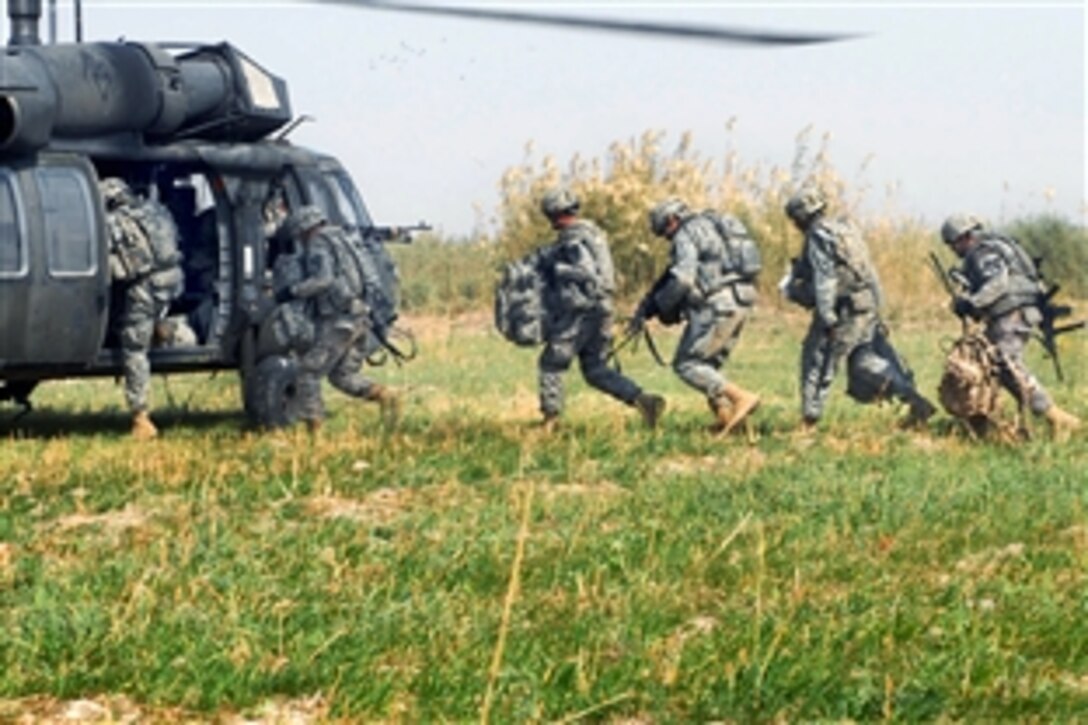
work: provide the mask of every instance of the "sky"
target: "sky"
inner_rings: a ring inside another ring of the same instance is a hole
[[[659,128],[670,145],[689,130],[702,157],[720,159],[733,150],[745,164],[790,165],[799,131],[811,125],[816,140],[828,133],[831,160],[851,184],[869,187],[868,203],[937,225],[951,212],[974,211],[997,224],[1021,216],[1053,211],[1082,224],[1088,219],[1086,184],[1086,11],[1084,2],[1036,3],[589,2],[475,3],[500,8],[788,31],[845,32],[862,36],[846,42],[790,48],[721,45],[700,41],[666,40],[356,9],[335,4],[289,0],[84,0],[84,35],[87,40],[229,41],[288,82],[293,110],[316,118],[292,133],[292,141],[336,155],[349,170],[378,222],[392,224],[427,220],[448,236],[489,231],[503,171],[523,161],[530,140],[539,155],[604,157],[610,144]],[[71,40],[71,2],[59,2],[60,40]]]

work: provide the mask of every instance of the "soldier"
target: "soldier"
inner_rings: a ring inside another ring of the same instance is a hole
[[[148,355],[157,323],[166,316],[171,302],[183,292],[184,284],[176,227],[169,211],[156,201],[136,196],[123,180],[111,176],[99,182],[106,209],[110,248],[109,264],[113,283],[120,286],[124,294],[124,306],[118,319],[118,333],[122,347],[125,397],[132,415],[132,435],[140,440],[154,438],[158,432],[149,415],[150,364]]]
[[[304,206],[287,219],[287,232],[295,239],[299,255],[298,262],[301,279],[285,286],[277,292],[277,301],[290,306],[301,300],[313,323],[313,343],[299,351],[299,372],[298,391],[301,401],[301,416],[313,432],[317,432],[325,415],[321,394],[321,380],[335,369],[347,351],[365,331],[366,309],[360,300],[363,291],[361,274],[347,257],[346,240],[340,230],[327,225],[323,212],[315,206]]]
[[[879,315],[884,296],[867,248],[856,229],[848,221],[825,219],[826,199],[818,189],[807,186],[790,198],[785,207],[786,214],[804,235],[803,249],[785,283],[785,292],[791,300],[812,311],[812,320],[802,348],[801,365],[802,414],[804,428],[811,429],[820,418],[840,361],[847,359],[848,394],[863,404],[892,396],[909,405],[909,413],[902,423],[904,427],[922,426],[934,413],[935,407],[916,390],[911,375],[891,345]]]
[[[546,302],[548,313],[544,348],[538,361],[540,400],[544,429],[550,432],[556,427],[563,405],[562,375],[577,356],[584,379],[592,386],[636,408],[647,426],[654,428],[665,407],[665,400],[661,396],[645,393],[636,383],[606,365],[612,341],[613,294],[615,285],[612,258],[604,233],[590,221],[578,218],[579,200],[567,189],[555,189],[546,193],[541,202],[541,210],[558,233],[558,239],[535,252],[534,261],[547,281]]]
[[[1003,387],[1036,415],[1045,417],[1054,434],[1063,434],[1080,427],[1079,419],[1055,405],[1048,393],[1025,365],[1023,353],[1032,331],[1044,319],[1038,306],[1042,289],[1040,278],[1034,262],[1018,243],[1011,238],[985,230],[981,220],[971,215],[953,215],[941,227],[942,240],[964,261],[959,273],[967,288],[953,301],[953,311],[960,316],[968,315],[984,324],[986,337],[999,352],[999,379]]]
[[[384,250],[367,249],[368,242],[348,236],[338,229],[342,243],[359,272],[363,285],[361,301],[369,309],[369,317],[364,331],[331,371],[329,381],[335,388],[348,395],[361,400],[377,403],[386,427],[392,427],[397,423],[400,413],[400,399],[396,392],[387,386],[374,382],[363,373],[363,367],[368,357],[380,349],[381,343],[377,337],[385,331],[380,332],[375,328],[391,324],[389,309],[396,303],[383,297],[383,287],[377,265],[376,255]],[[370,242],[376,246],[380,242]]]
[[[745,269],[740,254],[730,254],[743,241],[753,245],[739,221],[729,217],[719,217],[721,224],[711,213],[695,214],[680,199],[668,199],[651,209],[649,220],[652,233],[671,242],[669,269],[640,303],[628,329],[629,334],[640,332],[645,320],[667,309],[688,320],[672,361],[672,368],[684,382],[704,394],[715,420],[711,427],[713,432],[728,433],[758,407],[761,398],[725,379],[720,370],[736,344],[756,299],[753,273]],[[736,245],[724,233],[727,220],[736,232]]]

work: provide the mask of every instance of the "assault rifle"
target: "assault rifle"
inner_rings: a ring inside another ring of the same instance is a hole
[[[1056,323],[1061,319],[1072,315],[1072,306],[1054,304],[1053,299],[1060,290],[1060,285],[1056,283],[1048,283],[1042,275],[1040,269],[1043,259],[1035,257],[1034,262],[1039,275],[1040,283],[1045,286],[1039,292],[1037,305],[1042,317],[1039,327],[1039,338],[1046,352],[1053,362],[1058,381],[1063,381],[1063,373],[1056,343],[1056,337],[1083,328],[1088,325],[1088,321],[1083,320],[1060,325]]]
[[[412,232],[431,231],[434,227],[422,221],[415,225],[397,226],[372,226],[361,228],[362,237],[385,243],[391,242],[408,243],[412,241]]]

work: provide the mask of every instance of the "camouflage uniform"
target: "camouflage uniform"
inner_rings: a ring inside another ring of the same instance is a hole
[[[832,384],[843,359],[847,359],[848,393],[861,403],[892,397],[911,404],[911,414],[906,423],[920,423],[929,418],[936,409],[917,392],[911,377],[885,335],[879,314],[883,299],[881,287],[867,248],[856,229],[849,222],[827,220],[822,216],[823,204],[806,215],[787,205],[787,211],[805,234],[802,254],[795,262],[788,294],[792,300],[813,311],[813,316],[802,346],[801,371],[802,414],[807,423],[813,423],[821,417]]]
[[[365,242],[360,242],[338,230],[342,238],[340,247],[344,249],[346,261],[350,262],[357,271],[361,286],[360,301],[370,312],[370,316],[364,320],[359,336],[337,363],[329,375],[330,383],[337,389],[350,396],[365,400],[377,400],[383,393],[384,388],[363,374],[363,367],[368,356],[380,349],[381,343],[376,339],[373,320],[382,301],[373,299],[381,291],[381,281],[371,255],[364,247]]]
[[[687,321],[672,362],[673,369],[687,384],[703,393],[712,405],[723,396],[727,383],[720,369],[732,351],[749,316],[756,297],[754,285],[730,270],[726,243],[709,216],[688,214],[672,237],[671,258],[669,281],[657,294],[663,306],[682,305]]]
[[[606,365],[612,342],[612,327],[614,280],[613,264],[604,233],[590,221],[578,220],[560,231],[557,241],[538,251],[536,260],[549,284],[547,295],[548,320],[545,346],[538,363],[541,412],[548,418],[559,416],[563,407],[563,385],[561,376],[577,356],[584,379],[592,386],[630,405],[634,405],[642,391],[638,385]]]
[[[1026,366],[1022,355],[1034,329],[1043,318],[1037,306],[1041,284],[1034,263],[1023,249],[1012,239],[988,232],[979,232],[977,240],[964,257],[961,273],[968,286],[960,304],[968,313],[985,323],[985,337],[997,348],[1001,362],[999,376],[1002,386],[1037,415],[1045,415],[1053,403],[1048,393]]]
[[[360,299],[362,292],[362,280],[357,268],[350,261],[346,235],[337,228],[324,225],[324,219],[314,207],[303,207],[296,215],[311,222],[315,216],[321,220],[316,224],[295,221],[295,236],[301,242],[299,256],[302,279],[288,287],[287,304],[300,302],[313,323],[313,344],[299,352],[298,394],[300,398],[300,417],[315,426],[325,416],[321,394],[321,380],[332,372],[349,349],[365,331],[366,310]]]
[[[172,301],[183,292],[184,280],[181,265],[182,257],[177,248],[177,230],[171,214],[164,206],[153,200],[136,198],[126,187],[121,190],[119,180],[109,179],[102,183],[108,206],[107,222],[111,249],[110,256],[111,277],[124,291],[124,307],[117,324],[123,357],[125,398],[130,411],[145,419],[149,404],[150,366],[148,351],[151,346],[156,323],[165,317]],[[155,435],[151,425],[150,435]]]

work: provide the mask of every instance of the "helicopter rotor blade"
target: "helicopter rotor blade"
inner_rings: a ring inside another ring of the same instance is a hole
[[[857,38],[859,35],[829,33],[816,34],[773,32],[703,25],[616,20],[601,18],[488,9],[475,7],[430,5],[415,3],[395,3],[382,0],[315,0],[322,3],[342,5],[366,9],[488,20],[559,27],[586,29],[649,36],[702,40],[734,44],[769,45],[800,45],[837,42]]]

